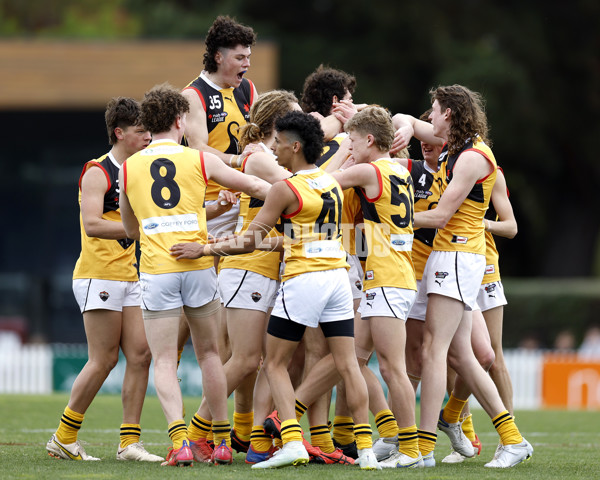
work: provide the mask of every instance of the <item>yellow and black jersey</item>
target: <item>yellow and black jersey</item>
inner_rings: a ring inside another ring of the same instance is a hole
[[[320,158],[317,161],[315,165],[323,169],[327,167],[331,160],[331,159],[339,149],[340,145],[344,139],[348,136],[346,133],[340,133],[324,145],[323,152]]]
[[[207,243],[206,214],[204,204],[204,193],[207,181],[202,152],[180,145],[168,140],[154,141],[146,148],[130,157],[123,165],[124,181],[123,188],[140,225],[140,239],[141,249],[140,272],[157,274],[207,269],[213,266],[213,257],[178,260],[170,254],[170,247],[176,243],[190,242]]]
[[[500,281],[499,260],[499,253],[496,246],[493,234],[489,231],[485,231],[486,249],[486,266],[485,273],[482,284],[486,284],[494,282]],[[488,209],[485,215],[485,219],[493,221],[498,221],[498,216],[493,204],[493,202],[490,202]],[[507,195],[510,196],[510,194],[507,187]],[[502,169],[499,166],[498,169]]]
[[[415,273],[411,257],[413,238],[414,192],[412,179],[407,169],[389,158],[383,158],[370,163],[377,172],[380,193],[375,197],[370,199],[361,188],[355,189],[360,196],[364,222],[364,230],[368,251],[366,262],[363,289],[366,290],[378,287],[391,287],[416,290]]]
[[[280,253],[255,250],[254,252],[238,255],[228,256],[223,258],[220,264],[220,269],[233,268],[254,272],[275,280],[279,280],[280,257]],[[242,193],[239,200],[240,211],[236,228],[234,233],[237,235],[243,234],[254,219],[264,204],[264,200],[260,200],[243,193]],[[282,235],[274,227],[268,234],[266,238]],[[250,154],[244,160],[241,168],[243,173]]]
[[[417,212],[427,211],[435,208],[439,202],[440,194],[440,186],[441,180],[438,174],[428,167],[425,161],[421,160],[414,160],[408,159],[408,166],[414,186],[414,211]],[[426,262],[432,250],[436,229],[430,228],[419,228],[414,230],[414,239],[412,251],[412,259],[414,266],[417,280],[421,280]]]
[[[82,247],[80,256],[76,263],[73,274],[73,279],[91,278],[120,281],[138,281],[134,241],[126,238],[118,240],[106,239],[86,236],[82,218],[80,213],[81,243]],[[121,222],[121,217],[119,209],[119,193],[118,178],[120,166],[111,153],[97,159],[87,162],[84,166],[79,181],[79,202],[81,206],[81,184],[84,174],[91,168],[100,168],[106,176],[107,184],[107,189],[105,193],[102,218],[106,220]]]
[[[490,148],[482,141],[477,138],[473,140],[469,140],[456,155],[446,155],[440,166],[440,172],[442,180],[442,187],[441,194],[452,180],[454,167],[462,154],[468,151],[475,151],[482,155],[493,166],[493,171],[475,184],[462,204],[443,229],[438,229],[434,242],[434,251],[461,251],[485,255],[486,248],[483,221],[484,216],[490,201],[492,189],[496,179],[497,171],[497,166],[495,158]]]
[[[298,209],[294,213],[282,215],[282,219],[284,238],[284,255],[285,269],[282,277],[283,281],[303,273],[341,268],[349,268],[346,258],[346,253],[341,242],[341,228],[343,193],[339,183],[330,175],[319,168],[315,168],[298,172],[284,181],[297,197],[299,204]]]
[[[183,89],[192,89],[198,94],[206,114],[206,121],[208,132],[208,146],[224,153],[239,154],[239,128],[248,122],[250,114],[250,108],[254,101],[254,86],[249,79],[244,78],[240,86],[236,88],[231,87],[221,88],[212,82],[203,73]],[[206,194],[206,200],[217,200],[219,191],[224,189],[214,182],[209,181]],[[187,144],[184,137],[184,144]]]

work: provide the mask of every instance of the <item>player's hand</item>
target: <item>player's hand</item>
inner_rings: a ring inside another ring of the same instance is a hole
[[[242,153],[240,155],[240,160],[249,155],[253,153],[259,152],[263,151],[262,147],[257,143],[249,143],[244,149]]]
[[[402,126],[395,132],[394,139],[390,152],[392,155],[398,152],[404,148],[407,148],[414,133],[414,129],[410,126]]]
[[[218,196],[219,211],[225,212],[231,209],[233,205],[237,204],[240,192],[232,192],[228,190],[220,190]]]
[[[351,100],[340,100],[342,101],[333,103],[332,107],[332,112],[335,117],[344,125],[349,120],[358,112],[356,105],[353,104]]]
[[[181,243],[175,244],[170,248],[170,254],[178,260],[183,259],[196,259],[204,256],[204,244],[194,243]]]

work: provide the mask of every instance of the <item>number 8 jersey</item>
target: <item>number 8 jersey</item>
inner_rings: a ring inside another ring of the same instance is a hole
[[[414,187],[409,171],[403,166],[388,158],[383,158],[370,163],[376,170],[380,189],[377,197],[369,199],[361,188],[356,189],[361,201],[365,227],[364,232],[367,243],[368,253],[365,268],[364,290],[380,287],[391,287],[416,290],[415,274],[412,257],[414,202]]]
[[[158,274],[207,269],[213,266],[213,258],[209,257],[192,260],[176,260],[170,253],[170,248],[174,243],[191,242],[207,243],[206,216],[204,202],[207,179],[204,169],[203,154],[197,150],[182,146],[170,140],[154,141],[146,148],[130,157],[123,164],[124,183],[123,188],[140,225],[140,240],[141,248],[140,271],[151,274]]]

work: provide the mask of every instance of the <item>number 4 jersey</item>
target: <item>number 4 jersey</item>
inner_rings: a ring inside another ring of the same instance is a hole
[[[339,183],[329,174],[318,168],[300,171],[285,181],[298,199],[299,207],[294,213],[281,215],[284,231],[285,269],[282,277],[283,281],[300,274],[317,271],[331,270],[339,268],[349,268],[346,258],[346,253],[341,242],[341,225],[343,193]]]
[[[192,242],[207,243],[206,216],[204,202],[207,179],[204,167],[203,154],[197,150],[182,146],[172,141],[162,140],[153,142],[146,148],[130,157],[123,165],[124,181],[123,188],[140,225],[140,240],[141,248],[140,271],[151,274],[157,274],[207,269],[213,266],[213,258],[209,257],[192,260],[176,260],[170,253],[170,247],[176,243]]]
[[[365,267],[364,290],[380,287],[391,287],[416,290],[415,273],[411,257],[413,238],[414,192],[412,177],[407,169],[391,159],[383,158],[369,164],[376,168],[379,184],[379,195],[370,199],[361,188],[355,189],[360,197],[364,220],[364,234],[366,238],[368,253]]]

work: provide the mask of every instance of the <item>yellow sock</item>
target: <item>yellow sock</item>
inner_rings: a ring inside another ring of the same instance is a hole
[[[197,441],[201,439],[207,439],[208,435],[211,431],[212,422],[201,417],[197,414],[195,414],[191,421],[189,426],[187,430],[187,434],[188,438],[192,441]]]
[[[514,421],[514,418],[506,410],[492,419],[492,421],[494,426],[500,436],[500,440],[503,445],[520,444],[523,440],[523,439]]]
[[[399,426],[398,431],[399,451],[404,454],[412,458],[417,458],[419,455],[419,444],[417,430],[417,426],[413,424],[413,426],[401,428]]]
[[[183,441],[187,439],[187,428],[185,423],[182,418],[181,420],[177,420],[168,425],[168,434],[173,444],[173,449],[176,450],[182,447]]]
[[[289,419],[291,420],[286,420],[281,423],[281,439],[283,444],[293,441],[302,441],[302,431],[299,422],[295,419]]]
[[[231,440],[230,436],[231,426],[229,420],[223,421],[212,421],[212,429],[215,446],[221,445],[222,440],[226,441],[227,446],[231,447]]]
[[[265,431],[262,425],[253,426],[250,438],[251,444],[253,450],[259,452],[264,452],[270,449],[272,445],[272,440],[270,436]]]
[[[451,394],[448,401],[443,410],[442,414],[442,418],[448,423],[456,423],[459,421],[460,415],[464,407],[468,400],[462,400],[458,399]]]
[[[141,428],[139,424],[121,424],[120,429],[120,445],[122,449],[134,443],[138,443],[140,440],[141,432]]]
[[[476,440],[476,435],[474,430],[474,426],[472,420],[472,414],[468,414],[470,415],[466,416],[462,424],[462,428],[463,432],[470,441],[472,442]]]
[[[329,429],[327,425],[319,425],[310,427],[311,443],[313,446],[318,447],[325,453],[331,453],[335,451],[335,449],[331,435]]]
[[[78,433],[85,415],[76,412],[72,410],[67,406],[60,420],[56,435],[58,441],[64,444],[70,444],[76,442]]]
[[[308,407],[297,399],[295,401],[295,406],[296,418],[299,422],[302,417],[306,411]]]
[[[437,438],[437,434],[432,432],[428,432],[423,430],[417,430],[418,436],[418,443],[419,449],[422,455],[425,456],[434,450]]]
[[[356,424],[354,427],[354,433],[356,441],[357,449],[361,450],[365,448],[372,448],[372,430],[370,424]]]
[[[240,439],[246,441],[250,440],[250,438],[253,428],[253,422],[254,416],[253,412],[243,413],[233,412],[233,428]]]
[[[385,438],[394,437],[398,432],[398,427],[397,422],[393,414],[388,408],[377,413],[375,417],[375,423],[380,436],[381,437],[387,437]]]
[[[355,441],[354,432],[354,422],[352,417],[348,416],[335,416],[333,424],[333,437],[336,442],[341,445],[347,445]]]

